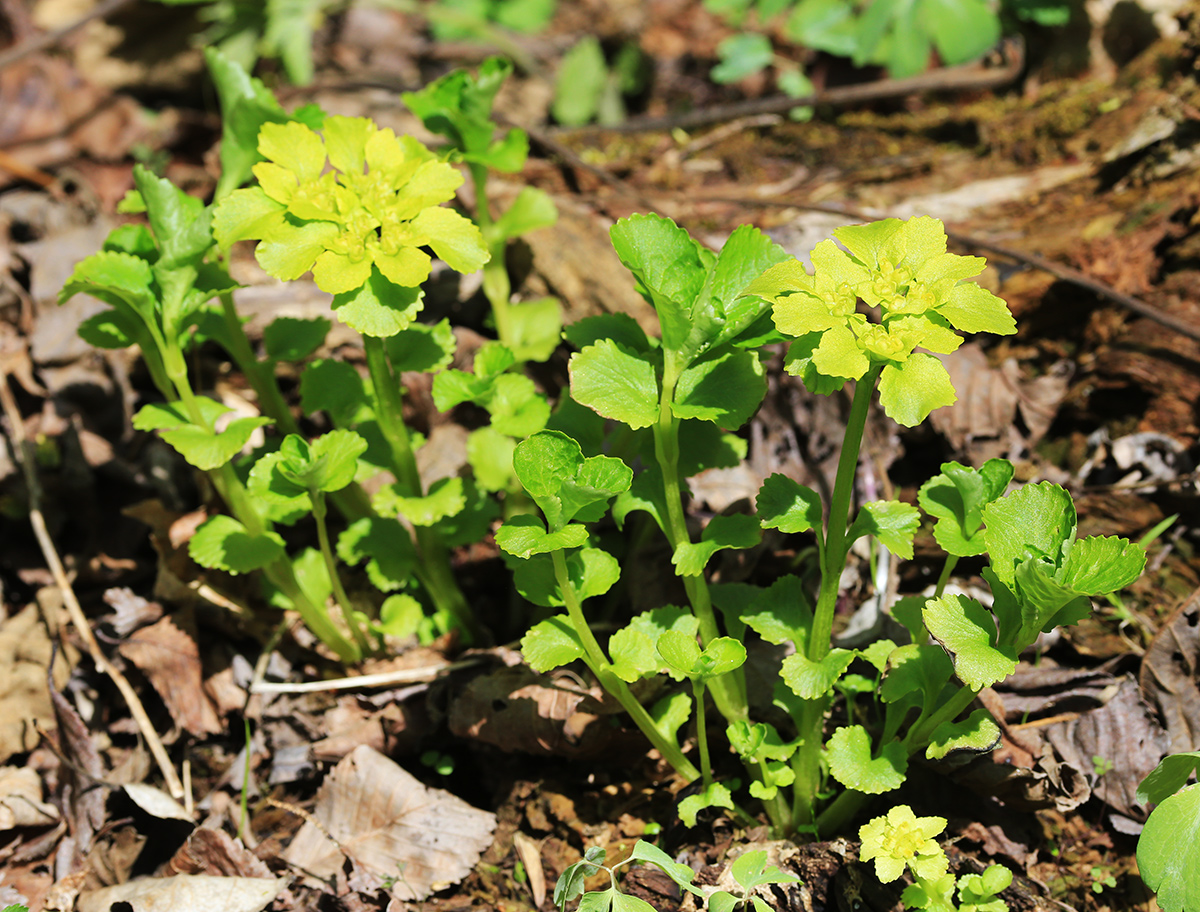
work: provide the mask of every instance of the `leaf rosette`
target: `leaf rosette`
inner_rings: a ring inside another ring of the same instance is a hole
[[[469,219],[439,204],[451,200],[464,177],[416,140],[379,127],[369,119],[337,116],[326,119],[322,135],[301,123],[264,123],[258,139],[258,150],[265,160],[252,167],[260,186],[235,191],[221,201],[214,214],[214,234],[222,248],[242,239],[257,239],[256,259],[266,272],[282,280],[293,280],[311,270],[318,288],[339,297],[334,303],[356,305],[341,315],[354,327],[374,335],[390,335],[403,328],[416,312],[412,294],[389,293],[388,285],[413,290],[429,277],[432,259],[422,248],[429,247],[454,270],[472,273],[489,259],[480,231]],[[350,293],[367,288],[384,307],[394,297],[413,313],[386,333],[362,313],[364,303]]]
[[[794,259],[772,267],[742,292],[773,302],[776,328],[796,339],[788,353],[786,367],[816,393],[829,393],[881,366],[880,397],[887,415],[907,427],[920,423],[933,409],[954,403],[956,395],[947,372],[936,356],[953,352],[963,341],[959,333],[990,332],[1003,335],[1015,332],[1015,323],[1004,301],[969,280],[984,269],[985,258],[948,254],[943,222],[924,215],[904,221],[893,219],[839,229],[833,233],[845,251],[832,240],[821,241],[812,251],[813,275]],[[870,314],[861,311],[859,301],[876,310]]]

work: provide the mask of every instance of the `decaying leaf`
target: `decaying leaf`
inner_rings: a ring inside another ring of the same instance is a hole
[[[32,604],[0,624],[0,667],[5,671],[0,677],[0,763],[15,754],[32,750],[38,743],[37,727],[53,728],[54,715],[46,687],[46,673],[52,648],[36,605]],[[56,686],[64,686],[69,673],[67,663],[59,661],[54,669]]]
[[[77,912],[109,912],[114,908],[130,908],[137,912],[257,912],[273,902],[287,882],[280,878],[219,877],[205,875],[177,875],[172,877],[138,880],[85,893],[80,896],[76,906]]]
[[[320,878],[339,872],[346,858],[354,864],[356,889],[373,890],[390,884],[394,897],[405,900],[421,900],[437,890],[455,884],[468,874],[489,843],[497,821],[493,814],[474,808],[446,791],[427,788],[393,761],[367,746],[358,747],[332,769],[318,793],[312,820],[305,823],[283,856],[289,863]]]
[[[58,821],[59,815],[55,807],[42,801],[42,784],[38,773],[32,768],[2,767],[0,771],[0,832],[23,826],[44,826]]]
[[[1143,657],[1138,680],[1146,700],[1157,707],[1168,731],[1170,752],[1182,752],[1200,749],[1200,590],[1196,591],[1162,626]]]

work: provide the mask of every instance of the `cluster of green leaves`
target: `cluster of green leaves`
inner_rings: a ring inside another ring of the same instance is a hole
[[[567,126],[580,126],[593,122],[605,125],[618,124],[627,118],[627,99],[645,92],[650,76],[650,61],[636,43],[628,41],[622,43],[610,57],[595,36],[586,35],[562,56],[556,76],[554,97],[551,112],[558,123]]]
[[[1137,796],[1139,803],[1155,805],[1139,838],[1137,849],[1138,868],[1145,883],[1157,893],[1157,900],[1164,912],[1197,912],[1200,908],[1200,783],[1188,781],[1200,770],[1200,751],[1174,753],[1163,759],[1138,787]]]
[[[556,883],[553,899],[560,912],[565,912],[568,903],[579,900],[578,912],[647,912],[654,908],[646,901],[622,893],[617,885],[616,872],[623,865],[639,862],[657,867],[681,889],[705,901],[705,893],[693,884],[694,872],[686,865],[676,862],[654,845],[639,839],[626,859],[610,866],[604,864],[607,854],[605,849],[595,846],[587,848],[583,860],[566,867]],[[767,852],[751,849],[732,861],[730,869],[735,880],[742,889],[739,896],[723,890],[707,896],[707,909],[711,912],[732,912],[736,909],[751,906],[758,912],[767,912],[771,908],[759,897],[752,894],[756,889],[764,885],[800,883],[800,879],[767,864]],[[606,890],[585,891],[585,881],[602,870],[609,874],[610,884]]]
[[[521,34],[535,34],[543,30],[550,22],[557,8],[557,0],[438,0],[425,6],[437,8],[425,11],[430,15],[431,32],[438,41],[451,41],[487,37],[495,25]]]
[[[1003,22],[1015,26],[1026,21],[1048,26],[1065,24],[1071,7],[1062,0],[1008,0],[999,8],[982,0],[882,0],[861,3],[856,0],[705,0],[704,5],[741,31],[724,40],[717,49],[720,60],[711,73],[715,81],[729,84],[774,67],[779,88],[794,97],[811,93],[812,85],[799,67],[775,51],[769,33],[778,32],[783,39],[795,45],[851,59],[855,66],[876,65],[885,67],[894,79],[925,71],[934,50],[945,65],[965,64],[984,55],[999,40]]]
[[[832,648],[830,633],[840,578],[850,546],[863,535],[907,559],[921,518],[917,507],[897,502],[869,503],[848,515],[858,443],[875,383],[884,409],[902,424],[914,424],[955,395],[939,359],[916,349],[951,352],[964,332],[1011,332],[1015,326],[1003,302],[967,280],[982,270],[982,259],[947,254],[944,230],[936,219],[887,220],[838,232],[848,251],[824,241],[814,253],[814,276],[751,227],[739,228],[718,254],[705,250],[672,222],[656,216],[631,216],[612,228],[613,245],[658,315],[663,338],[651,341],[628,317],[596,316],[569,327],[571,402],[626,427],[606,440],[573,419],[555,423],[516,446],[513,469],[545,519],[529,515],[509,519],[495,536],[500,547],[515,559],[517,587],[530,600],[567,611],[534,626],[521,642],[527,661],[541,672],[581,659],[620,702],[658,750],[688,778],[702,778],[703,790],[679,808],[687,823],[706,805],[737,809],[729,787],[713,778],[707,740],[706,693],[724,718],[728,742],[750,772],[750,796],[760,800],[779,829],[841,825],[863,797],[898,789],[914,752],[938,759],[952,752],[989,750],[999,737],[996,725],[982,709],[958,719],[978,691],[1012,674],[1018,655],[1044,631],[1078,621],[1090,611],[1090,597],[1118,590],[1140,574],[1145,554],[1137,545],[1117,538],[1076,538],[1074,505],[1063,488],[1043,482],[1005,495],[1013,467],[998,459],[977,470],[948,462],[919,492],[948,565],[936,598],[907,598],[895,610],[910,631],[911,643],[877,642],[861,650]],[[695,539],[685,522],[680,502],[691,474],[741,460],[745,445],[730,433],[756,412],[766,390],[760,352],[764,343],[791,337],[786,366],[813,391],[827,394],[857,380],[842,464],[828,511],[817,493],[779,474],[766,479],[756,500],[757,513],[715,516]],[[604,516],[608,504],[618,525],[644,511],[666,536],[689,604],[645,611],[601,645],[589,627],[583,604],[613,587],[621,570],[590,526]],[[719,550],[755,547],[765,528],[816,535],[821,577],[815,600],[798,577],[784,577],[765,589],[742,584],[709,587],[705,567]],[[790,715],[789,727],[751,719],[742,673],[748,635],[795,648],[784,661],[774,701]],[[993,606],[941,591],[957,558],[988,552]],[[846,712],[853,719],[879,720],[842,726],[821,743],[826,710],[837,692],[875,706]],[[647,678],[686,684],[648,689],[660,698],[643,708],[629,687]],[[684,756],[678,734],[690,718],[695,725],[698,764]],[[816,797],[832,783],[847,791],[817,819]],[[859,311],[859,302],[879,308],[873,321]]]
[[[942,912],[1007,912],[1009,906],[998,895],[1012,883],[1012,872],[1000,865],[991,865],[981,874],[967,874],[957,879],[949,870],[948,860],[943,849],[934,838],[944,830],[947,820],[940,817],[916,817],[908,805],[896,805],[885,815],[873,819],[860,828],[861,846],[859,856],[862,862],[873,861],[876,875],[882,883],[895,881],[907,870],[914,881],[903,890],[901,898],[906,908]],[[952,900],[956,887],[960,896],[957,904]]]
[[[512,290],[504,256],[509,242],[529,232],[555,224],[558,211],[547,193],[534,187],[523,187],[506,210],[495,217],[491,210],[488,183],[489,172],[514,173],[522,171],[528,155],[528,136],[520,128],[500,129],[491,116],[496,94],[512,71],[511,62],[495,56],[484,61],[474,75],[466,70],[455,70],[418,91],[403,94],[404,101],[430,131],[445,137],[450,143],[450,160],[466,162],[473,181],[477,224],[482,233],[491,258],[484,268],[483,289],[492,306],[497,335],[519,361],[545,361],[559,343],[562,325],[561,309],[556,299],[546,298],[515,304],[510,301]]]

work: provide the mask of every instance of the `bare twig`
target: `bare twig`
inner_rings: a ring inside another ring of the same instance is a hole
[[[557,134],[668,132],[675,129],[688,130],[755,115],[785,113],[794,108],[818,105],[842,105],[900,97],[932,91],[962,91],[996,89],[1009,84],[1019,76],[1024,66],[1024,47],[1020,39],[1007,39],[1000,47],[1005,63],[1003,67],[986,69],[973,65],[939,69],[904,79],[888,79],[850,86],[837,87],[798,97],[779,95],[705,107],[683,114],[659,117],[635,117],[611,126],[558,127],[550,131]]]
[[[105,0],[76,20],[63,27],[26,40],[0,53],[0,70],[30,55],[53,46],[66,37],[92,20],[103,18],[131,4],[134,0]]]
[[[431,681],[443,673],[473,666],[481,663],[484,658],[474,658],[456,662],[368,675],[361,675],[323,681],[312,681],[295,683],[258,681],[252,684],[249,690],[253,693],[271,694],[300,693],[349,690]]]
[[[164,746],[136,692],[124,675],[109,662],[100,647],[77,599],[47,528],[40,507],[41,495],[33,448],[25,434],[23,420],[9,385],[7,371],[0,365],[0,403],[11,427],[16,458],[20,462],[28,489],[30,522],[47,565],[61,594],[69,616],[97,668],[109,677],[122,695],[160,769],[172,798],[184,798],[185,791]]]

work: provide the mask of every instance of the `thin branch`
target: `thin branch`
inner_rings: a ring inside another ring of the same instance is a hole
[[[250,692],[260,694],[288,694],[348,690],[378,687],[409,683],[421,683],[433,680],[443,673],[477,665],[483,662],[483,657],[455,662],[375,674],[354,676],[328,680],[293,683],[257,681],[251,685]]]
[[[29,497],[29,519],[47,565],[61,594],[69,616],[97,668],[109,677],[125,699],[130,711],[161,771],[170,793],[177,800],[185,797],[183,785],[173,766],[165,748],[136,692],[124,675],[109,662],[100,647],[77,599],[47,528],[40,508],[41,490],[35,467],[35,452],[25,433],[23,420],[8,382],[8,372],[0,365],[0,403],[11,427],[15,455],[23,470]]]

